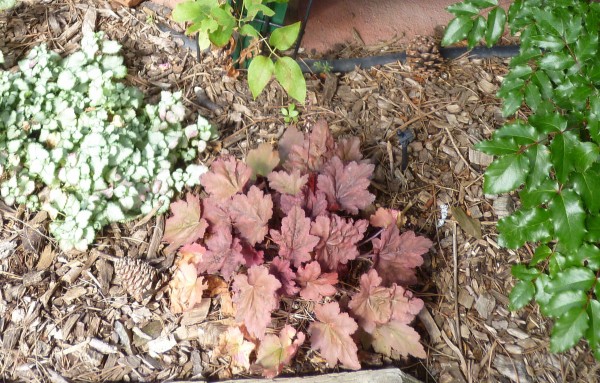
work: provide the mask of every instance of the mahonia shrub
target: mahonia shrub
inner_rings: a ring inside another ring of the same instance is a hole
[[[287,128],[276,151],[266,142],[249,152],[244,162],[229,156],[218,157],[200,180],[207,194],[202,198],[191,194],[171,204],[172,215],[166,222],[164,240],[169,244],[167,251],[179,250],[176,273],[170,283],[171,310],[176,313],[194,309],[208,292],[208,281],[218,276],[231,285],[220,292],[222,312],[225,301],[232,304],[232,313],[239,326],[227,330],[219,341],[226,345],[213,351],[213,358],[228,356],[233,373],[258,368],[267,377],[274,377],[290,362],[308,335],[312,346],[332,368],[339,362],[344,368],[359,369],[358,348],[366,347],[393,358],[410,355],[423,358],[425,353],[418,334],[410,325],[424,303],[405,287],[417,281],[415,270],[433,242],[410,231],[401,234],[398,227],[399,211],[380,208],[367,220],[360,218],[359,213],[373,203],[375,196],[368,191],[374,166],[361,156],[359,139],[355,137],[335,141],[325,121],[320,121],[306,134],[293,127]],[[306,334],[288,323],[277,335],[267,332],[273,325],[272,313],[290,306],[280,304],[282,298],[314,302],[312,320]],[[353,277],[351,270],[362,270],[361,275]]]
[[[122,58],[118,53],[121,47],[117,42],[104,39],[102,33],[84,35],[80,50],[64,58],[41,45],[32,49],[25,59],[19,62],[17,71],[0,71],[0,194],[7,204],[23,204],[31,210],[46,210],[52,219],[50,230],[63,250],[85,250],[94,239],[96,232],[108,223],[128,220],[143,214],[166,212],[175,192],[186,186],[196,185],[207,168],[194,162],[209,140],[215,136],[215,129],[200,115],[195,123],[184,126],[185,110],[179,93],[163,92],[157,105],[144,104],[143,95],[138,89],[127,86],[120,81],[127,74]]]
[[[535,298],[542,313],[554,319],[549,348],[554,352],[564,351],[575,345],[584,337],[591,347],[596,358],[600,360],[600,286],[598,279],[600,272],[600,198],[597,194],[600,189],[600,63],[599,59],[600,3],[591,1],[519,0],[512,2],[507,14],[494,0],[467,0],[447,8],[457,16],[449,25],[443,41],[448,44],[467,38],[471,46],[484,37],[488,45],[495,43],[503,33],[507,21],[512,34],[520,36],[520,53],[510,62],[510,70],[503,80],[497,95],[503,100],[503,114],[511,119],[494,132],[490,140],[479,143],[477,149],[497,157],[485,172],[484,193],[495,194],[518,190],[521,205],[517,211],[498,222],[498,244],[515,250],[529,242],[535,249],[529,262],[512,266],[512,273],[519,281],[510,293],[510,308],[517,311]],[[487,21],[479,13],[491,6]]]

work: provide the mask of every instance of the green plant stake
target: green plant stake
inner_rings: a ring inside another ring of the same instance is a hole
[[[207,49],[211,43],[218,47],[226,46],[235,32],[251,40],[250,45],[247,49],[249,55],[254,57],[248,68],[248,84],[254,98],[259,95],[274,76],[288,94],[288,95],[303,104],[306,97],[306,83],[299,64],[290,57],[282,56],[282,52],[290,49],[297,39],[300,31],[300,22],[276,29],[271,34],[268,40],[252,24],[259,14],[269,17],[276,13],[266,4],[287,2],[287,0],[264,0],[242,1],[242,12],[235,12],[232,6],[227,3],[220,4],[218,0],[193,0],[178,4],[171,15],[176,22],[191,22],[185,33],[192,34],[197,33],[200,49]],[[255,54],[263,42],[269,53],[268,55]]]
[[[539,305],[542,313],[554,319],[550,347],[553,352],[565,351],[577,344],[582,337],[587,340],[596,358],[600,360],[600,284],[598,280],[600,273],[600,170],[600,66],[599,55],[600,3],[587,1],[515,0],[507,13],[493,0],[467,0],[447,8],[457,17],[449,23],[442,44],[447,45],[466,39],[471,48],[484,38],[488,46],[495,44],[504,31],[506,20],[512,34],[520,34],[520,53],[512,61],[498,93],[503,102],[503,115],[509,118],[521,109],[530,116],[526,119],[514,118],[495,131],[490,140],[478,144],[477,149],[497,157],[485,172],[484,193],[495,194],[517,190],[521,201],[521,209],[498,222],[498,244],[515,250],[529,241],[537,246],[530,263],[513,265],[512,273],[519,281],[510,294],[510,310],[518,310],[534,299]],[[487,20],[479,14],[487,7],[492,7]]]
[[[299,113],[294,103],[292,103],[287,107],[289,108],[281,108],[281,113],[284,117],[284,121],[287,125],[288,124],[292,122],[297,124],[298,120]]]

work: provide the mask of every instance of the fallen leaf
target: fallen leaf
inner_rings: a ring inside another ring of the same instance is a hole
[[[477,239],[482,239],[482,234],[481,225],[480,221],[469,216],[466,213],[462,208],[453,206],[450,208],[452,215],[456,220],[461,228],[469,235]]]
[[[416,330],[409,325],[396,320],[391,321],[391,322],[377,326],[373,332],[373,336],[372,345],[375,351],[390,357],[394,356],[393,351],[402,356],[412,355],[419,358],[426,358],[427,355],[422,345],[419,341],[420,337]]]
[[[203,237],[208,224],[205,219],[201,218],[201,214],[200,201],[198,197],[188,193],[186,197],[186,201],[180,200],[173,202],[170,206],[172,216],[166,220],[164,236],[163,241],[168,242],[169,246],[165,250],[166,253],[170,253],[183,245],[192,243]]]
[[[256,346],[254,344],[245,340],[242,333],[238,327],[229,327],[226,331],[220,334],[218,340],[218,344],[212,355],[212,360],[218,364],[218,358],[224,357],[230,359],[230,366],[234,374],[246,371],[250,368],[250,355]]]
[[[278,336],[271,334],[265,336],[258,349],[257,354],[257,364],[263,368],[263,376],[269,378],[273,378],[281,373],[284,366],[288,365],[305,339],[304,333],[298,332],[290,325],[286,325],[281,330]],[[296,337],[296,339],[292,341]]]

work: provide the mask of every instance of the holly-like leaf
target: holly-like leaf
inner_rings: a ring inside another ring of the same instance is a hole
[[[524,183],[529,172],[529,158],[524,155],[519,154],[515,155],[506,155],[494,161],[486,170],[484,180],[484,192],[490,194],[497,194],[507,192],[514,190]]]
[[[226,230],[219,230],[211,235],[205,242],[207,249],[206,253],[201,259],[197,266],[199,273],[203,273],[214,274],[220,271],[225,279],[230,279],[239,266],[244,263],[244,258],[242,252],[242,247],[238,238],[233,238],[231,232]]]
[[[572,309],[583,310],[588,301],[587,292],[582,290],[568,290],[555,294],[551,294],[547,293],[547,286],[550,282],[548,281],[545,286],[544,293],[548,294],[550,298],[548,303],[545,307],[544,313],[549,316],[556,318],[562,317],[566,313]],[[536,295],[536,300],[541,304],[542,304],[538,298]]]
[[[269,187],[270,187],[278,192],[283,194],[296,195],[301,192],[302,188],[307,183],[308,179],[308,174],[302,175],[298,169],[294,169],[293,171],[289,172],[285,171],[281,171],[273,172],[269,173],[267,177],[269,182]]]
[[[358,163],[353,161],[346,165],[337,157],[333,157],[329,162],[324,165],[322,173],[318,177],[317,184],[317,188],[326,194],[330,210],[335,211],[339,209],[344,210],[352,214],[357,214],[359,210],[364,208],[374,201],[375,196],[368,191],[371,177],[375,166],[371,164]]]
[[[446,29],[441,43],[442,46],[446,46],[451,45],[465,39],[473,27],[473,21],[470,16],[459,16],[451,20]]]
[[[236,310],[236,321],[239,323],[244,323],[250,334],[258,339],[264,338],[266,328],[271,322],[271,312],[277,308],[279,301],[276,291],[281,287],[281,283],[274,276],[270,274],[267,268],[263,266],[254,266],[248,269],[248,275],[238,274],[234,277],[232,288],[234,292],[233,300]]]
[[[426,253],[433,244],[430,240],[424,237],[416,236],[414,232],[408,231],[400,235],[399,230],[394,224],[386,228],[379,237],[372,240],[373,246],[373,252],[375,256],[375,267],[380,277],[382,277],[384,286],[391,286],[392,282],[404,285],[416,283],[415,268],[423,264],[422,254]]]
[[[273,378],[281,373],[284,366],[288,365],[297,352],[298,348],[302,345],[305,339],[304,333],[298,332],[290,325],[286,325],[281,330],[278,336],[271,334],[266,335],[260,344],[257,353],[257,364],[263,368],[263,375],[267,378]]]
[[[331,157],[331,153],[335,153],[335,142],[327,124],[326,120],[318,120],[315,124],[309,134],[303,136],[300,142],[298,134],[288,128],[282,137],[282,141],[286,140],[283,145],[280,141],[279,147],[281,159],[287,157],[287,159],[282,166],[289,171],[297,169],[303,173],[308,172],[316,172],[320,171],[324,163]]]
[[[569,290],[589,290],[597,281],[596,275],[593,271],[586,267],[571,267],[558,273],[549,284],[546,290],[551,293],[556,293]]]
[[[534,296],[535,292],[535,287],[532,281],[521,281],[515,285],[511,291],[509,297],[509,308],[512,312],[520,309],[530,302]]]
[[[591,299],[589,305],[588,310],[589,320],[589,327],[587,332],[586,337],[592,348],[597,350],[600,343],[600,302],[595,299]]]
[[[218,201],[223,201],[237,193],[241,192],[251,177],[252,173],[252,169],[242,162],[232,157],[216,159],[211,165],[210,171],[201,176],[201,183],[207,192]]]
[[[280,295],[285,295],[292,296],[298,293],[300,289],[296,285],[295,281],[296,273],[291,269],[289,260],[285,260],[279,257],[275,257],[272,262],[269,269],[269,273],[274,276],[278,279],[282,286],[278,289],[277,294]]]
[[[589,316],[586,310],[581,308],[573,308],[563,315],[557,318],[554,323],[551,334],[550,347],[551,352],[556,353],[565,351],[578,343],[581,338],[585,333],[589,326]]]
[[[552,166],[550,160],[550,152],[545,145],[533,145],[525,152],[529,159],[530,167],[529,175],[527,179],[527,186],[530,188],[534,188],[542,183],[549,178],[550,171]]]
[[[418,333],[411,327],[407,324],[396,320],[377,326],[373,332],[372,337],[372,345],[375,351],[389,357],[394,357],[394,353],[404,356],[412,355],[419,358],[426,358],[426,353],[422,345],[419,341],[420,337]]]
[[[229,210],[233,221],[233,225],[248,242],[249,244],[254,245],[259,242],[262,242],[268,231],[268,222],[271,218],[273,213],[273,202],[270,195],[266,195],[257,187],[253,185],[249,190],[247,194],[238,194],[233,197]]]
[[[388,226],[393,224],[398,225],[401,214],[401,212],[397,210],[393,209],[388,209],[379,207],[374,214],[371,215],[369,219],[370,224],[375,227],[379,227],[384,228]]]
[[[165,232],[163,237],[163,241],[168,242],[169,246],[165,250],[166,253],[170,253],[183,245],[191,243],[203,237],[208,224],[205,219],[201,218],[201,211],[200,202],[198,197],[188,193],[186,197],[186,201],[180,200],[173,202],[170,206],[172,216],[166,220],[165,228]]]
[[[562,245],[569,249],[577,249],[581,244],[585,235],[585,224],[586,213],[582,206],[582,202],[580,198],[574,191],[566,190],[562,190],[561,193],[555,195],[549,205],[549,210],[555,234]]]
[[[262,143],[256,148],[249,151],[246,157],[246,163],[252,170],[252,179],[256,179],[256,175],[267,176],[273,169],[279,165],[279,156],[278,152],[274,150],[270,144],[266,143]]]
[[[214,350],[212,354],[212,359],[216,362],[218,358],[224,358],[228,359],[233,373],[239,373],[247,371],[250,367],[250,355],[256,346],[254,344],[245,340],[242,333],[238,327],[229,327],[228,329],[219,335],[217,347]]]
[[[338,361],[346,368],[357,370],[360,369],[360,365],[357,354],[357,347],[351,336],[358,328],[356,322],[346,313],[341,313],[338,302],[331,302],[321,305],[317,304],[314,310],[317,321],[310,324],[308,331],[311,338],[311,343],[312,349],[320,351],[323,357],[331,367],[335,366]]]
[[[506,14],[503,8],[499,7],[495,7],[488,15],[487,25],[485,37],[487,46],[490,47],[495,44],[502,35],[504,31],[506,19]]]
[[[319,237],[310,234],[311,220],[305,216],[304,210],[298,206],[294,206],[282,220],[281,231],[271,230],[270,234],[274,242],[279,246],[279,250],[278,254],[284,259],[290,260],[297,268],[301,263],[309,261],[312,258],[310,254],[319,241]]]
[[[350,260],[355,259],[359,254],[357,244],[363,237],[368,225],[368,221],[364,220],[359,220],[355,222],[350,218],[346,219],[333,214],[331,217],[325,216],[318,216],[312,224],[310,233],[319,237],[320,239],[315,251],[315,258],[319,262],[323,269],[328,271],[337,270],[339,264],[345,264]]]
[[[486,31],[486,19],[482,16],[477,16],[474,21],[474,24],[472,29],[469,33],[467,40],[469,49],[474,48],[485,35]]]
[[[498,238],[498,242],[500,246],[515,249],[521,246],[528,241],[534,242],[551,240],[552,227],[548,210],[540,208],[524,209],[517,211],[511,215],[501,219],[498,223],[497,228],[500,234]]]
[[[301,287],[300,296],[307,300],[320,301],[322,297],[334,295],[338,291],[334,285],[338,283],[338,273],[321,273],[321,267],[317,261],[313,261],[304,267],[301,266],[298,268],[296,280]]]
[[[582,198],[588,211],[596,214],[600,209],[600,199],[597,194],[597,191],[600,190],[600,171],[598,171],[597,166],[583,173],[574,173],[572,176],[573,188]]]

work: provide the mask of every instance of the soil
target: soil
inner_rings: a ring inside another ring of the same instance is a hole
[[[482,192],[483,172],[492,159],[473,149],[473,145],[488,136],[504,122],[495,93],[507,69],[507,61],[464,58],[431,69],[406,66],[400,63],[327,76],[307,75],[308,101],[300,109],[299,127],[304,129],[319,119],[327,120],[335,135],[354,135],[361,138],[363,151],[377,166],[371,189],[378,194],[376,205],[402,210],[404,227],[431,238],[435,243],[419,273],[421,282],[412,288],[427,304],[415,324],[429,353],[425,360],[409,359],[396,364],[376,354],[360,355],[365,369],[394,364],[425,382],[598,382],[598,366],[584,342],[564,354],[549,353],[550,323],[533,304],[515,313],[508,312],[508,295],[514,282],[509,267],[532,256],[529,248],[516,252],[498,248],[495,223],[519,204],[513,196],[489,196]],[[33,381],[137,381],[229,377],[223,366],[210,365],[197,334],[203,331],[206,338],[221,319],[206,306],[206,312],[180,316],[170,314],[167,295],[142,305],[126,295],[113,275],[113,266],[96,252],[63,254],[46,234],[47,216],[17,207],[0,206],[0,254],[8,254],[0,258],[0,377],[6,380]],[[241,158],[260,142],[276,143],[286,127],[280,110],[291,102],[279,86],[272,82],[257,100],[252,99],[242,72],[238,79],[227,76],[228,52],[216,50],[203,54],[200,61],[176,38],[158,28],[162,23],[180,31],[182,27],[172,24],[160,9],[143,4],[134,10],[102,1],[54,1],[47,4],[26,4],[0,14],[0,45],[9,69],[32,47],[43,42],[64,56],[78,49],[83,30],[101,30],[121,44],[129,71],[127,83],[140,87],[151,101],[163,90],[182,91],[192,115],[200,112],[220,128],[220,139],[212,143],[203,160],[208,163],[219,154],[229,153]],[[164,217],[110,226],[98,234],[96,250],[146,259],[169,274],[174,257],[163,257],[161,239]],[[316,353],[304,352],[305,357],[284,371],[287,375],[330,372]],[[405,49],[391,42],[372,46],[346,46],[335,54],[346,57],[374,55]],[[395,132],[411,129],[416,138],[408,147],[408,167],[402,172],[402,154]],[[202,89],[206,97],[197,98],[197,88]]]

